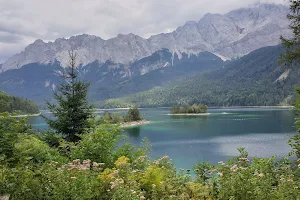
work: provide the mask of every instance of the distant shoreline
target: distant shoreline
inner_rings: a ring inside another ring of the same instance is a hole
[[[150,121],[142,120],[140,121],[136,121],[125,123],[121,123],[121,127],[124,128],[132,127],[146,125],[146,124],[150,124],[151,122]]]
[[[206,116],[212,114],[210,113],[183,113],[171,114],[172,113],[166,115],[175,116]]]
[[[42,113],[39,113],[35,114],[31,114],[17,115],[11,115],[11,117],[17,117],[15,118],[26,117],[34,117],[42,115],[40,114]]]
[[[294,106],[236,106],[224,107],[220,106],[222,107],[209,107],[209,109],[213,109],[224,108],[282,108],[280,109],[294,108]]]
[[[294,106],[211,106],[213,107],[208,107],[208,109],[218,109],[225,108],[223,109],[234,108],[279,108],[281,109],[294,108]],[[125,110],[130,109],[129,107],[127,108],[97,108],[97,110]],[[165,109],[172,108],[170,107],[140,107],[138,108],[143,109],[160,108]]]

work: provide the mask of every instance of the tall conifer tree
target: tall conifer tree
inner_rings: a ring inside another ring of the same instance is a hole
[[[88,93],[88,88],[90,84],[79,80],[78,77],[78,72],[76,68],[76,62],[77,54],[72,51],[69,54],[70,59],[68,68],[67,68],[65,73],[62,75],[63,81],[57,88],[57,91],[54,91],[54,98],[57,102],[57,104],[52,104],[47,101],[48,109],[53,113],[54,119],[46,118],[46,121],[51,128],[55,130],[59,133],[63,135],[68,141],[76,142],[80,140],[80,134],[84,133],[86,129],[90,128],[89,120],[92,116],[92,107],[88,103],[87,95]]]
[[[283,61],[290,64],[294,64],[298,65],[300,58],[300,0],[290,0],[290,13],[287,17],[290,21],[290,28],[293,32],[293,37],[290,39],[288,39],[281,37],[282,42],[286,49],[286,54],[281,57],[282,61]],[[296,92],[297,98],[295,104],[295,111],[297,116],[296,121],[296,126],[298,133],[300,133],[300,88],[296,88]],[[300,134],[297,134],[289,141],[289,143],[292,147],[294,150],[294,152],[299,159],[300,157]]]
[[[299,60],[300,56],[300,0],[290,0],[290,13],[287,17],[290,21],[290,28],[293,32],[294,37],[290,39],[288,39],[281,37],[282,42],[284,46],[286,49],[286,54],[282,56],[282,61],[289,63]]]

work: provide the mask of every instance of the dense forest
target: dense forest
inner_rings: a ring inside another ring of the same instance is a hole
[[[0,113],[5,112],[13,113],[18,114],[35,114],[39,113],[39,109],[37,105],[33,102],[29,100],[21,98],[22,97],[11,96],[0,90]]]
[[[230,62],[221,69],[212,71],[199,73],[187,78],[184,78],[172,83],[165,87],[157,87],[144,92],[138,93],[127,97],[116,99],[110,99],[104,102],[98,102],[98,107],[126,107],[134,105],[145,107],[168,106],[190,104],[204,104],[210,106],[264,106],[287,105],[292,104],[294,97],[294,88],[299,85],[300,71],[295,67],[288,69],[284,65],[279,62],[280,55],[284,53],[284,48],[281,45],[273,47],[266,47],[255,51],[237,60]]]

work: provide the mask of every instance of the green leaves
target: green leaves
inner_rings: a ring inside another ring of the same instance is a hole
[[[87,97],[89,84],[81,81],[78,79],[78,75],[76,71],[76,59],[77,55],[73,51],[70,55],[70,65],[67,73],[63,75],[64,82],[57,87],[57,91],[55,91],[53,95],[58,104],[52,104],[49,102],[47,102],[48,108],[53,114],[54,118],[51,119],[44,117],[49,126],[56,131],[61,134],[69,141],[74,142],[78,142],[80,139],[80,135],[87,131],[87,130],[91,128],[90,118],[94,117],[92,116],[93,108],[89,105]]]

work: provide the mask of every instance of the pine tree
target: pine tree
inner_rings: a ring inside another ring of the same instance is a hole
[[[282,44],[283,44],[286,49],[286,54],[282,55],[281,59],[283,62],[290,63],[299,60],[300,56],[300,0],[290,0],[290,13],[287,17],[290,21],[290,28],[293,32],[294,37],[290,39],[288,39],[281,37]]]
[[[282,61],[286,63],[292,64],[293,63],[297,64],[297,60],[298,62],[300,58],[300,0],[290,0],[290,10],[291,14],[290,14],[286,17],[291,21],[290,28],[293,32],[293,38],[289,39],[284,39],[286,38],[281,37],[282,42],[286,49],[286,54],[281,57]],[[296,128],[298,132],[299,133],[300,133],[300,88],[297,88],[296,91],[297,98],[295,103],[295,107],[294,111],[296,112]],[[299,159],[300,157],[300,134],[299,134],[297,134],[289,140],[289,143],[293,149],[293,154],[294,152]]]
[[[78,77],[78,73],[76,69],[76,60],[77,54],[72,51],[68,53],[70,58],[69,66],[63,76],[62,75],[63,81],[57,88],[57,91],[54,91],[54,98],[57,102],[57,104],[52,104],[47,101],[48,109],[53,113],[54,119],[46,118],[46,121],[51,128],[55,130],[59,133],[63,135],[68,141],[76,142],[80,140],[80,134],[84,133],[86,129],[90,128],[89,120],[92,116],[92,107],[88,103],[87,95],[88,93],[88,88],[90,84],[79,80]]]

